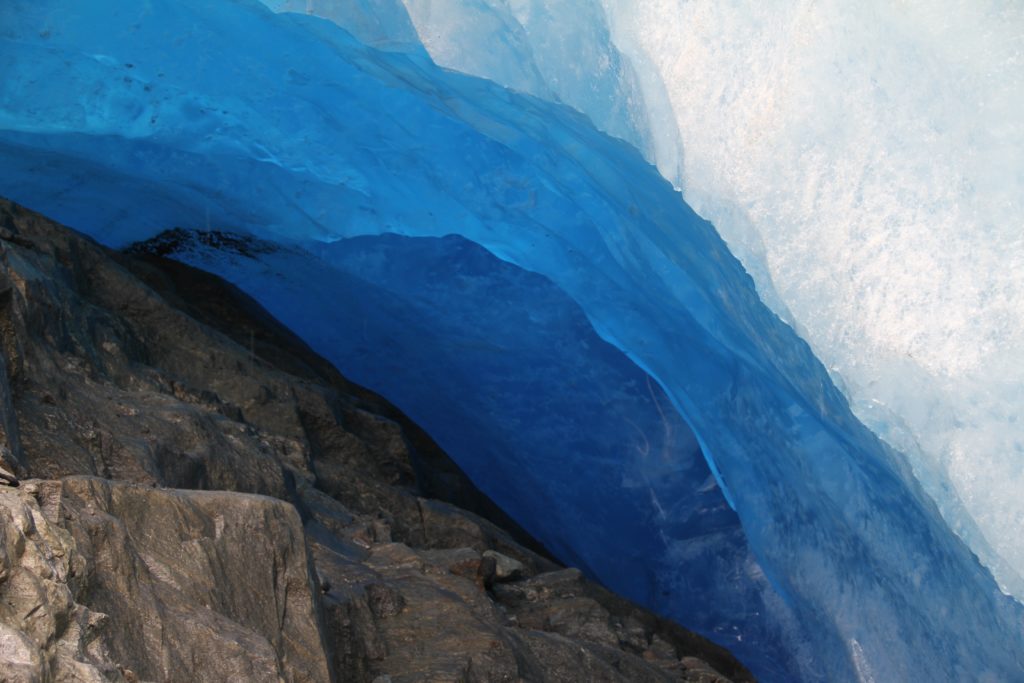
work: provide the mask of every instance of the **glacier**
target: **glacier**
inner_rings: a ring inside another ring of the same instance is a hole
[[[557,382],[591,378],[594,402],[620,386],[654,383],[627,401],[647,420],[670,402],[679,440],[667,462],[643,463],[635,444],[588,464],[585,451],[522,462],[528,468],[519,483],[471,447],[480,442],[452,437],[442,443],[487,491],[502,491],[524,525],[613,586],[686,623],[685,600],[645,592],[614,566],[631,546],[600,532],[604,527],[641,539],[662,573],[655,581],[687,587],[671,565],[687,561],[680,512],[654,502],[693,488],[706,496],[701,511],[722,510],[700,525],[740,524],[744,537],[728,536],[739,578],[732,590],[761,602],[753,608],[721,603],[718,623],[740,622],[738,634],[714,632],[715,604],[702,604],[699,627],[733,647],[764,681],[1021,680],[1024,667],[1024,612],[991,576],[1005,552],[957,484],[954,469],[928,468],[929,443],[913,443],[913,429],[952,414],[967,423],[956,428],[999,441],[1008,435],[988,422],[991,401],[1000,405],[1003,423],[1014,425],[1015,313],[1018,269],[1001,272],[1006,297],[989,294],[1004,317],[982,317],[978,355],[960,359],[994,375],[991,397],[955,391],[967,385],[946,376],[952,403],[917,401],[920,421],[885,390],[931,398],[936,378],[867,344],[880,393],[830,356],[815,328],[833,325],[845,295],[794,297],[773,256],[791,249],[821,259],[786,262],[796,278],[821,274],[820,263],[844,262],[803,235],[825,240],[836,225],[815,219],[845,206],[825,203],[812,215],[773,214],[768,201],[795,202],[818,187],[784,172],[788,167],[823,169],[783,158],[777,170],[759,154],[736,160],[728,134],[751,135],[728,121],[701,148],[678,122],[679,94],[642,30],[629,39],[628,5],[580,14],[570,53],[550,44],[570,22],[535,17],[531,35],[530,2],[509,3],[521,30],[500,34],[507,56],[490,67],[516,65],[519,81],[486,80],[438,67],[433,56],[444,36],[422,39],[420,20],[459,16],[463,5],[492,22],[491,3],[408,3],[363,0],[343,6],[326,19],[279,10],[318,8],[258,2],[7,0],[0,8],[0,193],[119,247],[174,227],[230,229],[281,245],[281,263],[210,258],[209,265],[246,286],[324,354],[346,368],[345,337],[331,324],[353,300],[331,288],[357,277],[363,290],[440,337],[431,343],[439,355],[449,340],[470,339],[484,350],[440,355],[455,382],[444,389],[457,414],[474,416],[473,370],[496,340],[509,347],[493,371],[497,380],[553,344],[587,340],[588,351],[550,363]],[[1015,259],[1013,191],[993,198],[1010,220],[990,225],[1009,234],[996,264]],[[451,263],[478,264],[487,275],[483,293],[461,292]],[[577,539],[544,513],[560,490],[582,530]],[[392,372],[359,356],[348,364],[371,384]],[[720,228],[751,274],[736,260],[714,227],[691,210],[669,179]],[[733,172],[766,198],[760,205],[721,178]],[[958,259],[975,255],[942,224],[938,233]],[[609,485],[596,500],[572,487],[590,475]],[[540,410],[551,428],[570,426],[583,414]],[[414,406],[418,382],[409,377],[392,390]],[[535,329],[555,310],[563,324],[554,337]],[[509,416],[539,419],[534,406],[505,407]],[[443,432],[454,413],[426,419],[423,426]],[[468,334],[466,322],[491,316],[495,326]],[[576,82],[560,70],[564,54],[575,54]],[[879,186],[867,181],[858,187],[867,208]],[[826,324],[800,317],[812,299]],[[996,193],[1015,187],[1010,176],[991,179]],[[955,356],[962,339],[952,335],[941,351]],[[881,248],[878,233],[866,232],[867,253]],[[1011,469],[993,497],[1013,492]],[[898,234],[898,215],[887,215],[880,225]],[[592,72],[596,97],[577,87]],[[746,84],[743,64],[733,67],[733,83]],[[750,27],[767,32],[788,14]],[[864,396],[882,405],[865,418]],[[898,290],[883,289],[879,301],[899,300]],[[701,105],[726,95],[700,91]],[[1016,104],[993,102],[997,118]],[[851,406],[892,445],[855,418]],[[693,464],[697,444],[708,469]],[[551,488],[533,500],[538,479]],[[1013,139],[1013,124],[992,129]],[[363,316],[386,326],[376,308]],[[716,118],[691,106],[686,116]],[[875,130],[877,118],[851,121]],[[398,323],[374,334],[401,334]],[[809,338],[825,366],[793,328]],[[882,192],[877,201],[907,202]]]
[[[558,84],[553,97],[587,113],[600,129],[634,143],[685,194],[688,202],[715,226],[754,279],[764,301],[807,340],[851,402],[855,414],[905,456],[952,526],[993,571],[1003,590],[1024,599],[1024,469],[1024,421],[1024,231],[1024,9],[1018,3],[910,1],[693,2],[685,0],[592,0],[571,3],[492,0],[403,0],[431,55],[441,64],[541,96]],[[551,53],[550,38],[530,30],[537,14],[569,36],[583,33],[608,35],[604,44],[565,39],[581,56],[537,84],[524,83],[486,57],[493,51],[477,28],[501,22],[524,36],[522,54]],[[596,98],[583,92],[589,72],[599,73],[615,87],[635,129],[626,133]],[[580,14],[597,27],[571,28]]]

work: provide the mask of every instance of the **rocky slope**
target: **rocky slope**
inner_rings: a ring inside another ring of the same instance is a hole
[[[752,678],[728,652],[631,604],[551,561],[482,496],[426,435],[384,400],[348,382],[240,292],[214,277],[153,255],[121,255],[9,202],[0,201],[0,465],[21,479],[21,486],[0,485],[0,681],[746,681]]]

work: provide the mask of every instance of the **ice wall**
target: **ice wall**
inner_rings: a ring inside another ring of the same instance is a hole
[[[640,149],[654,149],[648,133],[647,110],[638,77],[631,64],[622,57],[610,39],[602,8],[594,3],[571,0],[549,0],[544,3],[501,0],[403,0],[419,35],[432,57],[439,65],[488,78],[507,87],[568,104],[589,116],[601,130],[626,140]]]
[[[648,68],[645,75],[638,74],[612,43],[602,7],[589,0],[548,0],[540,2],[497,0],[361,0],[352,4],[330,0],[262,0],[274,11],[301,11],[334,21],[365,43],[409,43],[409,35],[418,36],[436,64],[489,79],[507,87],[553,101],[566,103],[589,116],[598,128],[653,154],[656,149],[678,149],[678,137],[674,126],[649,124],[648,118],[653,108],[644,101],[667,102],[667,93],[653,82],[641,83],[641,79],[656,73]],[[654,130],[660,137],[651,137]]]
[[[999,594],[993,579],[949,530],[897,456],[859,423],[809,348],[761,304],[751,281],[714,230],[625,142],[603,135],[573,110],[439,68],[417,52],[376,51],[326,21],[300,15],[275,15],[257,2],[9,0],[0,9],[0,192],[116,245],[174,225],[230,227],[280,241],[337,239],[390,232],[425,238],[457,233],[526,270],[543,274],[582,309],[594,330],[655,377],[691,427],[735,505],[751,548],[770,581],[807,629],[809,656],[797,662],[803,680],[1012,680],[1021,672],[1024,643],[1020,605]],[[770,653],[753,666],[762,672]]]
[[[905,453],[949,522],[996,573],[1004,589],[1024,598],[1024,469],[1024,421],[1024,235],[1024,8],[1005,2],[912,1],[697,2],[686,0],[587,0],[570,2],[478,0],[405,0],[426,47],[440,63],[546,97],[545,85],[574,93],[559,99],[589,114],[605,131],[613,128],[591,110],[603,99],[585,91],[594,76],[609,77],[586,56],[606,51],[617,59],[611,80],[638,84],[643,98],[617,93],[632,109],[642,149],[700,213],[713,222],[756,281],[763,299],[806,338],[850,399],[859,418]],[[516,81],[490,47],[514,39],[518,63],[551,61],[563,68],[535,71],[542,83]],[[574,62],[543,28],[572,26],[578,20],[595,39]],[[613,47],[594,48],[609,34]],[[543,16],[535,25],[521,19]]]
[[[274,11],[303,13],[325,18],[343,27],[362,43],[386,50],[421,52],[424,48],[401,0],[262,0],[263,4]]]

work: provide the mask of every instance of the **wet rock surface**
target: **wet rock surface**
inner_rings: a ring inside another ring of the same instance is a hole
[[[348,382],[243,294],[217,278],[150,254],[118,254],[9,202],[0,201],[0,463],[9,476],[0,482],[0,681],[740,681],[753,679],[726,651],[625,601],[552,561],[481,494],[423,432],[384,400]]]

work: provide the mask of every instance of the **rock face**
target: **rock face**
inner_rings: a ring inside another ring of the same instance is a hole
[[[21,487],[0,485],[0,681],[702,681],[753,680],[723,649],[628,603],[547,558],[484,498],[423,432],[382,399],[349,383],[244,295],[213,276],[152,256],[117,254],[9,202],[0,202],[0,466],[21,478]]]
[[[90,477],[69,477],[59,481],[31,481],[20,491],[0,491],[0,514],[5,517],[7,578],[0,585],[6,639],[20,644],[13,657],[5,651],[16,672],[11,680],[194,680],[241,681],[324,681],[331,676],[319,629],[315,574],[303,540],[301,521],[293,505],[268,497],[216,491],[166,490]]]

